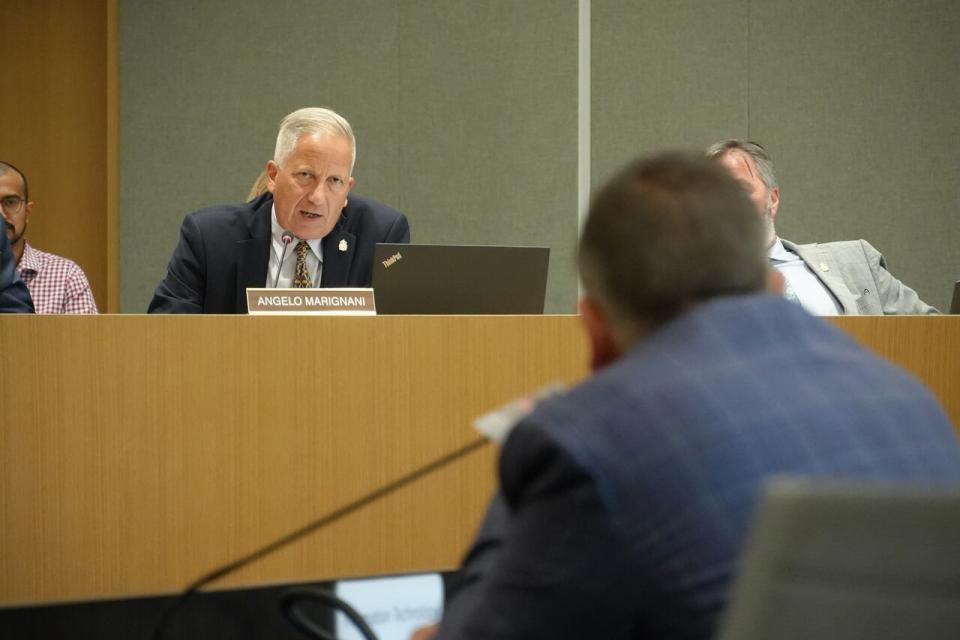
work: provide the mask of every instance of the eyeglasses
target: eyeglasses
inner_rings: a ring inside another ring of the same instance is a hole
[[[9,215],[19,212],[25,203],[26,200],[16,195],[8,195],[0,199],[0,207],[2,207],[3,212]]]

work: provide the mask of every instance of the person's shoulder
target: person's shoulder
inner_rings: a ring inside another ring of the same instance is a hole
[[[864,239],[850,240],[838,240],[826,242],[819,242],[799,244],[782,239],[782,241],[787,248],[795,250],[817,250],[826,253],[844,253],[855,252],[868,253],[877,251],[874,246]]]
[[[270,194],[266,194],[246,203],[222,204],[214,205],[202,208],[187,215],[184,220],[185,225],[194,226],[204,231],[248,227],[253,219],[259,214],[269,214],[272,201]]]
[[[41,268],[55,267],[63,271],[82,270],[77,263],[66,257],[38,249],[28,245],[29,249],[25,251],[24,258],[21,264],[26,267],[33,266],[38,270]]]
[[[652,375],[657,360],[626,356],[611,365],[599,370],[565,391],[542,400],[510,433],[506,441],[516,448],[517,443],[523,443],[522,450],[544,448],[563,452],[568,459],[585,468],[589,468],[598,456],[598,452],[607,448],[617,432],[622,433],[623,425],[631,420],[638,397],[647,394],[656,395],[661,383]],[[627,435],[628,440],[642,439],[646,436],[639,431]],[[645,385],[636,385],[638,379],[647,380]]]
[[[83,288],[89,288],[89,281],[81,266],[69,258],[30,247],[29,254],[25,254],[25,258],[30,262],[23,267],[27,269],[31,269],[37,273],[54,274],[68,282],[72,286]]]
[[[614,363],[596,372],[565,394],[539,407],[536,417],[545,423],[556,424],[557,433],[575,450],[588,448],[603,441],[605,432],[614,443],[626,437],[638,446],[653,445],[662,437],[672,438],[675,434],[668,429],[623,430],[643,412],[649,425],[660,422],[668,426],[671,418],[699,403],[708,405],[714,401],[718,389],[726,389],[733,374],[749,378],[759,369],[769,368],[771,360],[780,357],[787,361],[809,350],[821,349],[834,353],[863,350],[848,335],[778,296],[759,293],[747,295],[724,296],[699,304],[652,332]]]
[[[858,251],[864,248],[874,249],[870,243],[863,239],[858,239],[856,240],[838,240],[814,245],[828,250],[845,251]]]

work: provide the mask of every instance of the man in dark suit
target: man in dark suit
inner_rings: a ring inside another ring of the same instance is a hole
[[[388,206],[350,194],[355,181],[352,175],[357,145],[349,123],[335,112],[322,108],[304,108],[289,114],[281,123],[273,160],[266,165],[269,192],[246,204],[215,206],[188,215],[182,224],[180,240],[169,263],[166,277],[158,286],[149,307],[149,313],[246,313],[245,289],[249,287],[367,287],[371,285],[374,244],[384,242],[409,242],[409,227],[405,216]]]
[[[0,233],[0,313],[34,313],[34,307],[28,289],[19,277],[16,271],[16,261],[5,233]]]
[[[765,229],[744,189],[719,165],[703,157],[667,155],[635,162],[596,195],[582,236],[578,261],[585,291],[580,313],[592,350],[593,376],[567,392],[544,400],[508,434],[499,461],[500,490],[465,567],[466,582],[446,603],[439,639],[712,638],[764,478],[784,473],[960,487],[960,445],[951,424],[932,395],[910,375],[861,348],[845,334],[765,288],[781,293],[782,279],[767,263]]]

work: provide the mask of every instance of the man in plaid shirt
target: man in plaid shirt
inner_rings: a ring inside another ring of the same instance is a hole
[[[29,201],[28,184],[25,175],[11,164],[0,161],[0,202],[6,234],[17,263],[17,273],[29,289],[37,314],[97,314],[97,308],[89,283],[82,269],[71,260],[35,249],[26,242],[25,233],[34,203]]]

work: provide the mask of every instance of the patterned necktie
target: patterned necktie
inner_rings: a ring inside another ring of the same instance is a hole
[[[309,288],[313,286],[307,270],[306,259],[308,253],[310,249],[308,243],[301,239],[295,248],[296,256],[295,274],[293,286],[296,288]]]
[[[788,279],[784,278],[784,296],[787,300],[791,302],[802,306],[799,298],[790,284]]]
[[[802,304],[798,296],[790,284],[790,283],[784,274],[783,278],[784,286],[783,296],[789,301],[802,306]],[[771,257],[770,262],[773,267],[776,268],[776,264],[783,261]]]

